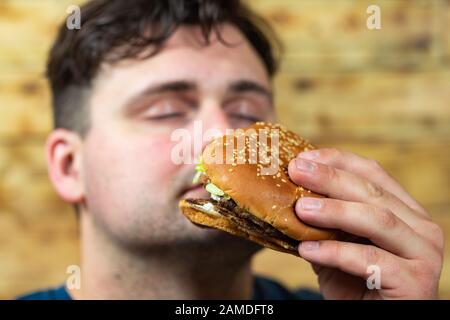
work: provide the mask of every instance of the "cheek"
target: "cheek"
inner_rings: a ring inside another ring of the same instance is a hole
[[[160,183],[162,181],[166,182],[171,175],[176,169],[175,165],[171,159],[171,151],[173,147],[173,142],[170,141],[170,138],[161,137],[161,138],[146,143],[144,146],[140,156],[142,157],[146,157],[146,161],[142,161],[146,167],[141,170],[148,170],[149,174],[159,178]],[[159,181],[155,181],[156,186]]]
[[[105,206],[113,206],[122,210],[128,209],[144,194],[148,195],[157,194],[162,195],[171,178],[176,171],[176,167],[170,159],[172,144],[170,137],[158,136],[150,139],[136,138],[123,138],[114,139],[104,137],[92,138],[90,142],[86,144],[84,152],[84,176],[87,198],[92,203],[94,202],[108,210],[114,208],[105,208]],[[103,141],[97,144],[96,141]]]

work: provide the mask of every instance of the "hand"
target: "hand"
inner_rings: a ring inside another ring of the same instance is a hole
[[[320,199],[312,198],[302,198],[297,201],[296,212],[299,218],[309,224],[321,227],[341,230],[343,235],[336,240],[302,242],[299,247],[299,255],[311,263],[318,278],[320,289],[326,299],[436,299],[443,260],[444,237],[441,228],[431,221],[429,214],[389,175],[374,161],[350,153],[332,149],[319,149],[301,153],[289,163],[289,175],[294,182],[311,190],[329,197]],[[369,289],[366,282],[367,278],[372,275],[367,267],[376,265],[380,271],[381,289]]]

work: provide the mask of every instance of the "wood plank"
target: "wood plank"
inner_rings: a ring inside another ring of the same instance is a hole
[[[280,121],[309,137],[322,140],[353,140],[357,139],[390,141],[439,140],[447,140],[450,135],[450,90],[448,90],[450,71],[430,72],[409,73],[395,72],[369,72],[350,74],[325,73],[308,75],[282,74],[275,81],[276,99]]]
[[[446,1],[446,6],[444,9],[444,14],[443,29],[447,31],[442,36],[444,44],[444,48],[443,49],[444,53],[443,62],[448,68],[450,65],[450,34],[447,30],[450,30],[450,2]]]
[[[10,144],[1,143],[0,148],[0,212],[10,212],[15,214],[21,220],[32,225],[44,215],[48,212],[59,212],[62,208],[61,201],[59,201],[48,177],[45,158],[44,147],[44,141],[29,143],[20,143],[18,144],[14,142]]]
[[[68,15],[66,11],[70,5],[85,2],[78,0],[17,0],[15,1],[4,1],[0,3],[0,42],[2,45],[0,48],[0,74],[15,72],[32,72],[43,73],[45,69],[45,63],[48,51],[56,34],[57,28],[65,20]]]
[[[369,0],[311,0],[303,1],[287,0],[280,2],[261,0],[249,3],[274,24],[286,45],[287,53],[283,69],[292,71],[319,70],[350,70],[372,68],[392,68],[411,69],[439,65],[443,56],[448,56],[448,38],[446,18],[450,9],[448,3],[438,0],[382,0],[378,1],[382,9],[383,28],[379,31],[371,31],[366,28],[366,8],[373,3]],[[20,0],[3,3],[0,12],[0,42],[9,44],[0,48],[0,70],[4,72],[43,72],[47,53],[59,24],[67,17],[66,8],[72,4],[79,4],[86,1],[50,0],[34,1]]]
[[[297,1],[293,0],[279,1],[263,0],[257,2],[247,1],[265,16],[275,27],[286,47],[286,59],[283,64],[283,70],[299,72],[325,70],[323,71],[336,70],[347,71],[371,68],[376,69],[414,69],[439,65],[443,54],[442,46],[446,33],[444,17],[449,8],[445,2],[438,0],[380,0],[375,3],[381,7],[382,19],[382,30],[368,30],[366,23],[368,6],[374,4],[371,0],[317,0]]]
[[[0,74],[0,139],[6,137],[11,138],[17,136],[25,137],[38,134],[43,135],[49,132],[52,125],[51,103],[50,94],[46,80],[39,74],[32,73],[28,74],[19,73],[21,74]]]

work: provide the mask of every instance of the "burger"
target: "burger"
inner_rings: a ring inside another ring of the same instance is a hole
[[[299,152],[315,149],[312,145],[302,138],[278,124],[258,122],[248,128],[237,130],[216,139],[206,146],[196,167],[194,183],[201,183],[211,195],[209,199],[185,199],[180,201],[179,206],[183,214],[194,224],[205,227],[218,229],[254,242],[262,246],[279,251],[298,255],[297,247],[301,241],[335,239],[335,231],[322,229],[308,225],[300,220],[295,213],[295,202],[302,197],[324,197],[290,181],[288,173],[288,164]]]

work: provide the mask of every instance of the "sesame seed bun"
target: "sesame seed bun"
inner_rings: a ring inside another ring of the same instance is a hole
[[[323,240],[335,238],[335,232],[310,226],[299,220],[294,210],[296,201],[301,197],[323,197],[291,182],[288,173],[288,163],[302,151],[314,149],[312,145],[294,133],[277,124],[258,122],[244,131],[236,132],[232,135],[224,136],[215,140],[206,147],[202,156],[205,173],[213,184],[219,188],[232,199],[239,209],[249,213],[265,225],[271,226],[289,238],[297,242],[308,240]],[[196,223],[220,229],[239,236],[246,234],[249,239],[262,245],[277,250],[297,254],[296,248],[292,246],[292,240],[287,245],[283,237],[277,237],[266,234],[260,234],[262,229],[249,230],[242,226],[243,219],[227,222],[235,225],[235,229],[221,227],[211,221],[202,221],[199,216],[209,214],[194,208],[191,201],[180,203],[180,207],[185,215]],[[273,167],[271,174],[264,174],[264,170],[270,167],[268,163],[263,163],[260,149],[270,156],[276,156],[275,146],[277,140],[273,133],[278,133],[279,157],[279,163]],[[238,147],[237,139],[244,139],[245,143]],[[250,155],[257,155],[251,162]],[[213,201],[215,207],[221,204]],[[192,210],[197,211],[196,216],[193,215]],[[231,146],[227,151],[227,146]]]

